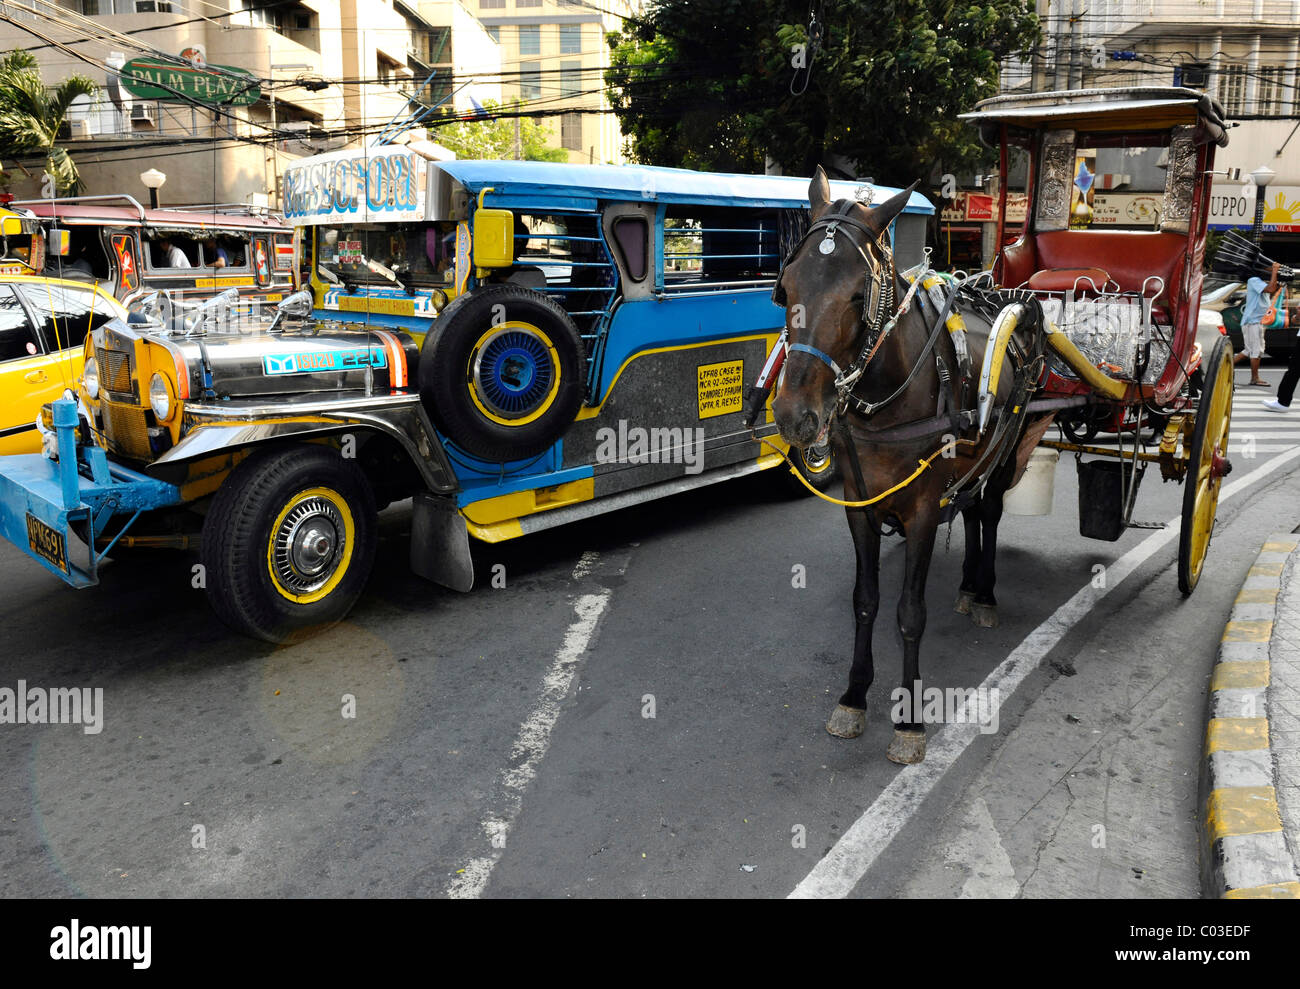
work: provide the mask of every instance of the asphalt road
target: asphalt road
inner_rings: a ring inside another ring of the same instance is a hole
[[[235,637],[213,618],[182,556],[106,566],[100,588],[75,593],[0,545],[0,684],[104,688],[104,730],[92,736],[75,725],[0,725],[0,896],[785,896],[807,882],[829,851],[853,866],[818,892],[839,895],[1196,895],[1194,802],[1206,683],[1226,614],[1264,535],[1300,523],[1295,459],[1224,502],[1202,586],[1185,602],[1175,588],[1176,539],[1161,546],[1079,616],[1002,704],[998,732],[978,735],[908,799],[896,800],[901,769],[883,758],[891,734],[888,694],[902,674],[891,599],[901,571],[901,542],[888,541],[867,732],[854,742],[832,738],[822,728],[846,679],[851,642],[852,551],[841,511],[813,500],[785,497],[767,477],[749,478],[477,552],[481,574],[503,565],[506,585],[456,595],[411,576],[406,565],[404,505],[385,512],[379,564],[366,594],[346,623],[308,643],[281,649]],[[1054,514],[1003,522],[999,566],[1000,627],[983,631],[952,611],[963,541],[959,524],[935,552],[922,661],[928,684],[975,688],[1052,615],[1155,530],[1131,530],[1114,544],[1079,537],[1072,457],[1058,465]],[[1300,443],[1300,426],[1241,416],[1237,436],[1257,435],[1255,455],[1235,454],[1234,482]],[[1178,515],[1182,491],[1151,472],[1144,482],[1136,516],[1160,522]]]

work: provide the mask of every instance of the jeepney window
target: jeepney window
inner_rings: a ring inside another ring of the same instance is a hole
[[[0,362],[6,362],[36,355],[40,352],[40,344],[23,308],[9,286],[0,285]]]
[[[612,295],[615,279],[611,262],[600,233],[598,216],[592,214],[516,214],[515,235],[516,266],[506,272],[505,280],[520,280],[513,276],[521,272],[540,272],[544,277],[546,290],[560,292],[593,289]]]
[[[200,251],[199,267],[212,267],[220,260],[224,260],[223,268],[248,268],[246,243],[244,239],[227,236],[221,236],[199,241]]]
[[[643,217],[628,216],[616,218],[612,225],[614,239],[631,279],[639,282],[647,276],[647,267],[648,221]]]
[[[764,282],[775,278],[782,260],[778,211],[722,208],[671,207],[666,211],[664,235],[664,288],[709,283]]]
[[[200,255],[199,243],[192,238],[178,234],[170,234],[152,238],[147,241],[151,269],[158,270],[162,269],[173,270],[197,267]]]
[[[19,287],[40,322],[40,330],[47,348],[52,352],[82,345],[88,332],[115,318],[116,314],[109,304],[88,287],[84,289],[68,286],[23,284]]]
[[[447,243],[447,235],[454,237],[454,224],[355,224],[350,226],[317,228],[317,263],[324,271],[326,281],[331,274],[352,291],[362,285],[398,286],[384,271],[391,272],[402,285],[414,288],[444,287],[453,281],[454,246]]]

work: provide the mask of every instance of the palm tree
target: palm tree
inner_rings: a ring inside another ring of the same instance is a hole
[[[0,58],[0,158],[14,158],[42,153],[46,156],[46,170],[53,178],[58,192],[75,194],[81,190],[81,184],[76,166],[65,148],[57,147],[58,133],[73,100],[80,95],[92,96],[98,87],[89,77],[78,75],[68,77],[50,94],[42,83],[36,58],[27,50],[14,50]]]

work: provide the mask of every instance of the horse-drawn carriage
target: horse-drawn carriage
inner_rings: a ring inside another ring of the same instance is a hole
[[[901,271],[894,265],[888,232],[908,193],[878,205],[830,198],[822,173],[811,184],[812,226],[787,258],[773,298],[787,307],[786,357],[772,407],[783,437],[806,448],[831,438],[845,479],[845,505],[858,556],[854,661],[848,688],[826,727],[833,734],[852,738],[864,730],[866,691],[872,680],[871,632],[879,603],[879,539],[891,528],[906,537],[906,567],[898,615],[903,640],[904,690],[920,689],[918,647],[925,624],[924,584],[938,526],[959,511],[965,522],[966,550],[958,608],[984,627],[996,624],[993,557],[1004,492],[1016,482],[1035,446],[1046,445],[1100,458],[1080,462],[1082,534],[1114,540],[1128,523],[1138,482],[1148,463],[1158,462],[1163,479],[1185,483],[1178,562],[1179,589],[1190,595],[1205,564],[1222,479],[1231,469],[1227,454],[1233,380],[1231,351],[1225,337],[1206,355],[1195,342],[1215,149],[1228,143],[1222,113],[1215,101],[1193,90],[1140,88],[1032,94],[989,99],[965,116],[1000,153],[996,259],[991,271],[953,283],[922,269]],[[1140,434],[1146,421],[1164,420],[1158,454],[1146,452],[1119,432],[1115,448],[1043,440],[1055,417],[1100,404]],[[1023,161],[1029,203],[1022,232],[1012,243],[1005,229],[1007,190],[1017,148]],[[888,755],[897,762],[919,762],[925,751],[924,725],[905,721],[897,727]],[[1095,197],[1097,188],[1125,190],[1104,213]],[[1188,380],[1199,365],[1205,372],[1199,396],[1192,396]]]

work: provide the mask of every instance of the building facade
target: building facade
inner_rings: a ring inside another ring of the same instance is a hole
[[[622,135],[604,91],[604,71],[611,65],[606,35],[623,27],[623,20],[641,6],[628,0],[602,0],[598,4],[579,0],[467,0],[472,11],[501,46],[503,98],[508,101],[520,100],[524,110],[545,112],[544,125],[550,126],[549,145],[566,149],[570,162],[595,163],[625,163]]]
[[[86,194],[127,194],[148,197],[139,174],[154,167],[168,176],[158,195],[163,205],[237,201],[278,207],[280,175],[286,160],[373,141],[392,121],[402,121],[449,94],[450,75],[473,71],[483,79],[456,96],[458,108],[471,106],[470,98],[499,99],[499,49],[462,2],[404,3],[400,0],[303,0],[289,3],[254,0],[14,0],[7,7],[18,23],[0,23],[0,52],[23,47],[37,54],[44,83],[50,87],[72,74],[86,75],[101,86],[95,97],[78,99],[69,114],[66,146],[79,167]],[[122,82],[122,69],[135,61],[160,58],[165,67],[203,66],[225,82],[246,77],[257,98],[220,106],[188,85],[157,98],[143,98]],[[8,190],[22,198],[42,195],[39,161],[3,164]],[[452,51],[465,53],[462,62],[448,56]]]

